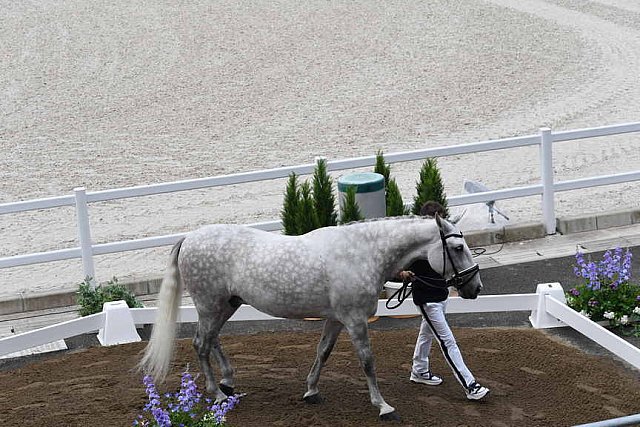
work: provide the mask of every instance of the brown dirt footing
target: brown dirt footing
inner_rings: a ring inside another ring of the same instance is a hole
[[[491,395],[483,402],[468,402],[438,349],[433,352],[431,369],[445,378],[444,384],[436,387],[411,384],[408,379],[416,329],[371,331],[380,388],[387,402],[396,408],[405,426],[564,426],[627,415],[640,412],[640,390],[637,373],[626,370],[608,358],[588,355],[534,330],[502,328],[481,329],[455,328],[454,332],[468,364],[481,383],[491,388]],[[222,341],[236,368],[236,391],[248,393],[228,418],[229,425],[238,427],[289,426],[378,426],[377,409],[371,406],[365,380],[348,337],[342,334],[321,376],[320,389],[325,401],[318,405],[307,405],[300,399],[306,390],[305,379],[314,357],[319,332],[270,332],[252,335],[224,336]],[[140,375],[133,371],[145,342],[106,348],[96,347],[58,355],[0,374],[0,421],[7,426],[128,426],[146,402],[146,398]],[[172,372],[168,382],[159,388],[161,392],[176,390],[181,371],[190,363],[193,372],[199,372],[190,340],[179,340]]]

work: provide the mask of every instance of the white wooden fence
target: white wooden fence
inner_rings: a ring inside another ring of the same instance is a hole
[[[0,215],[4,214],[75,205],[77,221],[79,247],[0,258],[0,269],[12,267],[78,258],[82,258],[83,276],[95,278],[93,256],[98,255],[143,249],[175,244],[185,233],[98,244],[92,244],[88,204],[97,202],[253,182],[287,177],[292,172],[301,175],[313,173],[315,163],[205,178],[92,192],[88,192],[83,188],[77,188],[71,195],[0,204]],[[599,176],[558,182],[554,182],[552,146],[557,142],[636,132],[640,132],[640,122],[632,123],[567,131],[553,132],[548,128],[541,128],[539,134],[458,145],[385,154],[385,160],[389,163],[395,163],[420,160],[430,157],[442,157],[536,145],[540,146],[540,164],[541,180],[539,184],[466,195],[459,195],[448,198],[449,205],[454,206],[506,199],[541,195],[541,210],[547,234],[555,233],[555,217],[554,194],[558,192],[640,180],[640,171]],[[375,156],[327,161],[327,170],[332,171],[374,166]],[[280,230],[282,226],[279,220],[247,225],[269,231]]]
[[[535,329],[570,326],[635,367],[640,370],[640,350],[566,305],[563,289],[559,283],[539,284],[535,293],[527,294],[497,295],[481,296],[474,300],[463,299],[459,297],[450,297],[447,309],[447,313],[465,313],[531,311],[530,321]],[[141,340],[135,331],[135,325],[151,324],[155,323],[157,308],[129,308],[123,301],[116,304],[106,304],[103,312],[88,316],[71,320],[37,330],[14,335],[0,339],[0,357],[82,334],[97,332],[102,345],[113,345]],[[279,319],[263,313],[248,305],[242,305],[229,321],[266,321]],[[380,299],[378,303],[377,316],[419,315],[416,305],[408,302],[395,309],[391,310],[386,307],[387,299]],[[181,306],[176,320],[180,323],[197,323],[198,317],[194,306]]]

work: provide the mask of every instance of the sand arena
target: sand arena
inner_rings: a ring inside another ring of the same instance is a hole
[[[134,3],[119,0],[109,3],[47,0],[34,3],[4,3],[0,17],[0,147],[0,203],[69,194],[74,187],[86,186],[89,191],[201,177],[311,162],[316,155],[333,159],[463,143],[534,133],[543,125],[559,130],[637,121],[640,101],[637,71],[640,67],[640,6],[632,0],[598,0],[586,3],[564,0],[514,0],[405,2],[237,1],[179,3],[174,1]],[[98,243],[185,231],[212,222],[245,223],[278,218],[285,181],[280,181],[103,203],[91,207],[93,239]],[[463,178],[479,179],[492,189],[531,184],[540,181],[535,148],[443,158],[440,163],[449,195],[461,194]],[[640,169],[639,135],[560,143],[554,149],[556,178],[560,180]],[[0,257],[76,246],[72,208],[0,216]],[[82,278],[79,260],[4,270],[0,282],[0,296],[74,288]],[[636,183],[557,194],[558,216],[636,206],[640,191]],[[156,276],[162,272],[168,248],[96,257],[98,279]],[[540,219],[538,197],[501,202],[514,222]],[[406,163],[392,167],[406,201],[411,201],[420,163]]]

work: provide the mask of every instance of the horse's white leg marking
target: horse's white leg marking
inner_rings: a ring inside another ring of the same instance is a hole
[[[232,316],[237,309],[229,305],[227,301],[221,301],[215,304],[206,311],[198,310],[199,319],[196,334],[193,340],[193,344],[199,359],[200,366],[205,375],[207,391],[215,397],[216,402],[224,401],[227,397],[225,393],[221,391],[215,380],[215,375],[211,365],[209,356],[213,349],[217,359],[220,364],[225,385],[232,387],[233,383],[233,368],[223,353],[219,343],[219,332],[226,321]]]
[[[351,337],[352,342],[356,350],[366,377],[370,394],[371,403],[379,408],[379,416],[395,412],[395,408],[387,404],[382,397],[379,391],[376,378],[373,353],[372,352],[369,338],[367,320],[362,321],[355,321],[344,324]]]
[[[319,390],[317,386],[322,368],[329,357],[341,330],[343,329],[343,325],[339,321],[328,319],[325,322],[322,335],[317,347],[317,356],[307,378],[307,383],[308,389],[303,398],[305,398],[319,394]]]

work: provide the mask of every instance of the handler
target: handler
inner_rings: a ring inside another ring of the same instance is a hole
[[[443,283],[443,278],[440,274],[433,270],[427,260],[418,260],[411,265],[408,270],[399,272],[398,276],[403,282],[410,281],[412,286],[412,293],[413,301],[420,309],[423,316],[413,355],[412,371],[410,375],[410,382],[436,386],[443,382],[442,378],[432,373],[429,366],[429,358],[433,337],[437,339],[445,359],[451,368],[455,377],[464,388],[467,399],[472,400],[480,400],[487,396],[490,390],[480,385],[463,361],[462,355],[446,319],[445,314],[449,291],[448,287],[429,284],[430,279]],[[420,215],[432,217],[437,213],[442,216],[445,210],[438,202],[428,201],[421,208]]]

